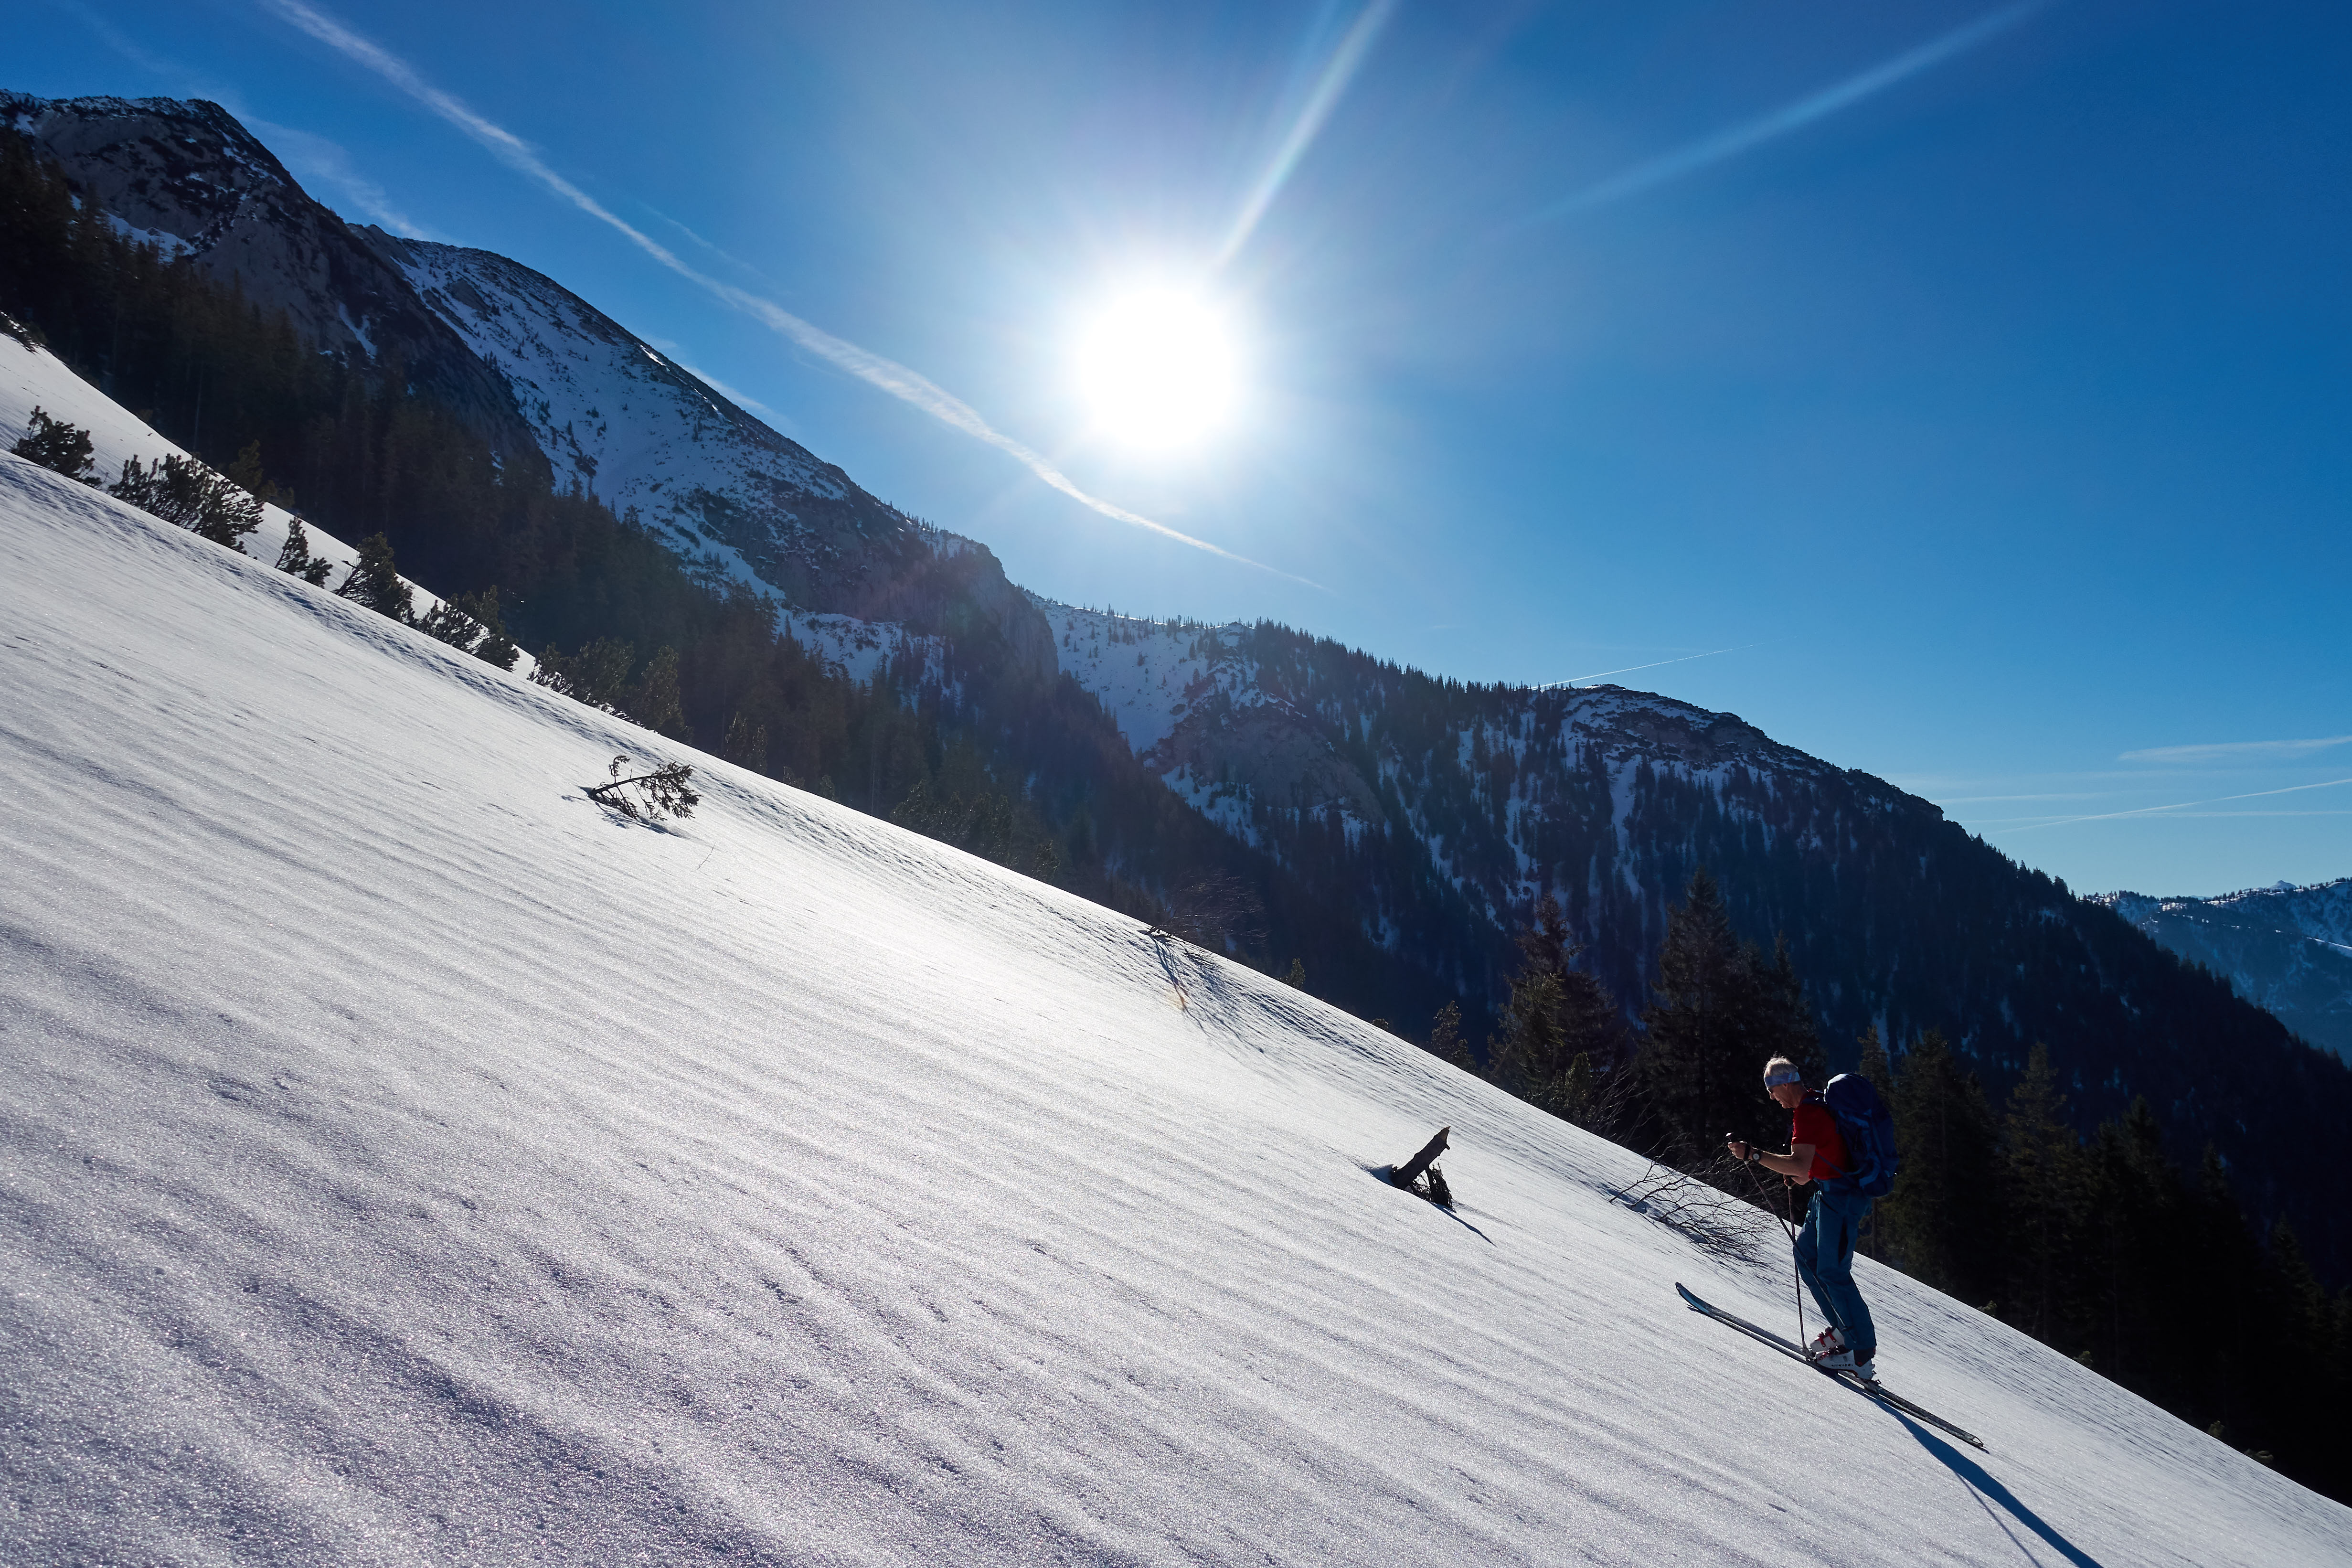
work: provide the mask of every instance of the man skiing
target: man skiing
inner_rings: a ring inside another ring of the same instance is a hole
[[[1865,1380],[1874,1379],[1875,1334],[1870,1313],[1853,1279],[1853,1258],[1860,1226],[1872,1209],[1872,1199],[1856,1194],[1833,1193],[1816,1184],[1805,1221],[1794,1242],[1798,1270],[1829,1323],[1808,1352],[1816,1365],[1832,1371],[1853,1371]],[[1726,1145],[1734,1158],[1756,1163],[1800,1186],[1848,1173],[1849,1154],[1835,1116],[1818,1096],[1808,1096],[1799,1068],[1786,1057],[1775,1057],[1765,1065],[1764,1087],[1769,1097],[1791,1113],[1790,1150],[1784,1153],[1766,1152],[1737,1139]]]

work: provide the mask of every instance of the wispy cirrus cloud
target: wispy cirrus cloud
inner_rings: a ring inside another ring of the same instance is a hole
[[[2027,825],[2006,829],[2011,834],[2084,823],[2149,816],[2214,815],[2306,815],[2303,813],[2252,813],[2206,814],[2199,808],[2352,784],[2352,776],[2331,780],[2237,794],[2207,799],[2103,813],[2055,816],[2037,821],[2023,818]]]
[[[1522,225],[1534,225],[1585,212],[1665,185],[1813,124],[1969,52],[2020,24],[2049,4],[2051,0],[2023,0],[1997,10],[1806,97],[1638,164],[1528,215]]]
[[[296,177],[318,194],[320,188],[341,201],[338,204],[403,237],[434,240],[443,237],[410,218],[395,205],[381,185],[360,172],[345,148],[331,140],[310,132],[274,123],[249,113],[239,113],[240,121],[260,136]]]
[[[2118,761],[2183,764],[2291,761],[2326,750],[2352,743],[2352,734],[2330,737],[2183,745],[2139,749],[2120,753]]]
[[[422,78],[408,63],[303,0],[258,0],[265,9],[379,77],[556,196],[614,230],[661,266],[838,368],[1014,458],[1041,481],[1097,513],[1207,553],[1328,592],[1321,584],[1239,554],[1092,495],[1078,486],[1041,452],[994,428],[976,409],[910,368],[826,331],[761,296],[703,272],[555,171],[530,144]]]

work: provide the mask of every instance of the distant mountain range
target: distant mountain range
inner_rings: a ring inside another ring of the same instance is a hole
[[[2000,1094],[2037,1041],[2048,1045],[2084,1126],[2147,1096],[2182,1159],[2212,1142],[2264,1212],[2294,1211],[2331,1273],[2352,1277],[2352,1228],[2315,1217],[2334,1173],[2322,1147],[2352,1116],[2352,1076],[2217,979],[2177,960],[2120,900],[2089,901],[2005,857],[1892,784],[1781,745],[1739,718],[1636,690],[1475,686],[1426,675],[1280,626],[1131,619],[1025,595],[983,546],[910,519],[548,278],[497,255],[354,227],[314,202],[235,119],[207,102],[0,96],[0,120],[52,159],[116,224],[288,315],[320,349],[404,372],[495,447],[548,467],[637,522],[712,585],[748,584],[776,595],[793,635],[863,680],[887,665],[923,673],[961,723],[990,737],[1015,789],[1037,685],[1067,682],[1100,702],[1104,747],[1087,766],[1148,776],[1224,835],[1284,910],[1254,958],[1277,968],[1307,953],[1310,988],[1418,1037],[1440,999],[1460,1000],[1477,1040],[1517,958],[1511,943],[1540,893],[1554,893],[1588,944],[1586,961],[1633,1016],[1646,998],[1668,909],[1700,867],[1715,873],[1738,931],[1761,944],[1785,935],[1834,1063],[1851,1064],[1857,1033],[1872,1026],[1897,1044],[1941,1028]],[[1024,679],[971,684],[965,651],[981,641]],[[1076,798],[1036,803],[1057,828],[1087,807]],[[1171,903],[1187,896],[1183,873],[1154,874]],[[1315,922],[1348,937],[1318,947]]]
[[[2305,888],[2286,884],[2213,897],[2155,898],[2126,890],[2099,899],[2169,950],[2218,973],[2242,996],[2272,1012],[2304,1038],[2352,1062],[2352,877]]]

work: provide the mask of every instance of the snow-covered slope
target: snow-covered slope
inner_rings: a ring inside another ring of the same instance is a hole
[[[1703,793],[1719,790],[1731,769],[1805,784],[1841,770],[1774,741],[1737,719],[1658,695],[1607,686],[1576,689],[1494,689],[1490,700],[1465,710],[1430,750],[1409,750],[1376,739],[1388,693],[1375,679],[1335,699],[1331,683],[1267,668],[1250,626],[1132,617],[1035,598],[1054,634],[1060,668],[1099,700],[1139,757],[1171,788],[1245,843],[1261,843],[1269,816],[1336,812],[1351,837],[1376,823],[1419,842],[1434,870],[1498,930],[1513,930],[1563,868],[1537,850],[1540,817],[1561,812],[1561,778],[1601,780],[1594,816],[1622,862],[1634,858],[1629,823],[1641,803],[1638,788],[1664,780]],[[1487,846],[1466,846],[1458,825],[1438,818],[1426,791],[1435,773],[1471,777],[1502,829]],[[1369,903],[1362,915],[1368,935],[1396,937]],[[1370,750],[1372,761],[1345,755],[1334,739]],[[1507,757],[1500,771],[1482,759]]]
[[[419,296],[505,379],[561,481],[578,482],[621,515],[635,511],[683,554],[709,562],[713,571],[808,603],[808,580],[858,567],[868,549],[906,531],[907,520],[860,489],[840,470],[773,431],[551,279],[490,252],[395,237],[373,227],[360,231],[401,269]]]
[[[1028,665],[1050,670],[1035,614],[983,547],[911,519],[863,490],[838,467],[820,460],[549,278],[490,252],[394,237],[373,226],[356,232],[404,273],[419,298],[502,378],[560,480],[577,481],[622,516],[638,519],[709,581],[734,581],[810,614],[850,616],[878,624],[875,632],[848,631],[850,643],[900,636],[898,623],[947,624],[967,610],[997,627]]]
[[[613,755],[681,756],[677,749],[12,458],[0,464],[0,1561],[73,1563],[1400,1563],[2314,1564],[2345,1560],[2352,1516],[1993,1321],[1866,1264],[1889,1383],[1981,1433],[1989,1451],[1966,1451],[1678,1307],[1675,1279],[1759,1319],[1788,1316],[1785,1255],[1718,1258],[1607,1195],[1639,1170],[1631,1158],[1308,998],[1039,884],[705,757],[701,810],[671,831],[615,819],[581,795]],[[1456,1215],[1396,1192],[1367,1173],[1451,1123]]]
[[[32,410],[39,407],[52,418],[90,431],[97,478],[110,483],[121,475],[125,461],[134,458],[152,465],[167,456],[190,456],[80,378],[46,349],[0,332],[0,452],[8,449],[30,428]],[[273,504],[264,506],[261,524],[241,542],[244,552],[265,562],[276,562],[287,538],[291,514]],[[305,523],[309,553],[331,563],[329,584],[341,584],[356,558],[355,549],[320,528]],[[414,612],[422,616],[443,601],[412,582]],[[515,668],[527,676],[536,661],[523,654]]]
[[[2168,949],[2222,975],[2240,995],[2269,1010],[2306,1039],[2352,1061],[2352,878],[2300,888],[2289,884],[2209,898],[2155,898],[2129,891],[2099,899]]]

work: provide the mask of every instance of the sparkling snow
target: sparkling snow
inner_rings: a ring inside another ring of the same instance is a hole
[[[1673,1281],[1773,1324],[1790,1317],[1785,1252],[1723,1260],[1608,1197],[1640,1163],[1302,994],[1034,881],[650,736],[16,459],[0,455],[0,1560],[12,1563],[1361,1563],[2315,1564],[2347,1560],[2352,1516],[1980,1314],[1865,1263],[1889,1384],[1984,1436],[1969,1452],[1681,1308]],[[582,795],[614,753],[692,760],[705,804],[668,830],[615,819]],[[1446,1122],[1457,1216],[1373,1178]]]

